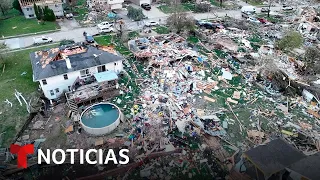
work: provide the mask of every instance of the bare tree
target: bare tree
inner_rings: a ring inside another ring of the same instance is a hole
[[[319,49],[318,49],[314,47],[308,47],[306,50],[304,57],[304,64],[305,62],[304,69],[304,74],[316,74],[320,72],[320,54]]]
[[[5,15],[7,12],[12,6],[12,1],[10,0],[0,0],[0,9],[3,15]]]
[[[173,13],[168,17],[167,22],[171,29],[175,30],[178,34],[179,33],[183,30],[193,30],[195,26],[195,23],[192,17],[188,16],[187,13],[183,13],[182,6],[179,5],[181,4],[179,0],[175,0],[174,2],[171,2],[174,9],[174,13]]]

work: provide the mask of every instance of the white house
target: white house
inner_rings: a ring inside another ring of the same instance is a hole
[[[63,4],[62,0],[24,0],[19,0],[20,5],[23,13],[26,18],[34,18],[36,17],[34,9],[34,3],[38,6],[40,6],[44,8],[46,6],[48,6],[48,8],[52,9],[56,17],[60,17],[64,16],[63,8]]]
[[[111,51],[110,48],[105,48],[101,46],[84,45],[84,44],[79,43],[72,45],[33,52],[30,55],[33,72],[33,78],[34,82],[39,82],[45,96],[49,99],[55,99],[67,92],[71,91],[76,82],[83,81],[81,82],[86,82],[92,79],[96,73],[102,73],[108,71],[118,74],[123,70],[123,66],[122,62],[124,58],[118,54],[115,50]]]
[[[124,1],[125,0],[107,0],[108,9],[113,9],[111,10],[118,9],[122,9],[122,5]]]
[[[89,8],[93,8],[97,9],[98,8],[102,10],[107,10],[105,9],[109,10],[122,9],[124,0],[87,0],[87,3]]]

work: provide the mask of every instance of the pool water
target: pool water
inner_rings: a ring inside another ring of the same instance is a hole
[[[110,104],[100,104],[92,106],[90,109],[89,109],[84,112],[82,117],[81,120],[84,125],[88,127],[95,128],[100,128],[108,126],[113,123],[118,119],[119,115],[119,111],[118,111],[117,107],[114,106]]]

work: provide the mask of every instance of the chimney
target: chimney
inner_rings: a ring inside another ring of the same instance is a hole
[[[67,55],[65,58],[67,68],[70,69],[72,69],[71,63],[69,58],[68,57]]]

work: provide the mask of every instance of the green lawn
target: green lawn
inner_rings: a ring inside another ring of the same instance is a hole
[[[107,35],[103,36],[95,37],[95,40],[98,44],[103,45],[111,45],[115,46],[115,49],[120,53],[123,55],[128,56],[126,55],[130,55],[132,54],[127,47],[124,46],[116,36],[112,35]]]
[[[139,37],[139,33],[136,31],[132,31],[128,33],[128,37],[131,39],[137,37]]]
[[[83,7],[79,7],[75,8],[73,12],[74,12],[75,18],[75,19],[80,21],[84,20],[84,18],[88,13],[88,9]]]
[[[4,72],[3,69],[4,66],[1,60],[0,67],[1,71],[0,72],[0,123],[0,134],[3,133],[0,137],[0,147],[7,147],[11,143],[12,139],[22,126],[27,119],[28,115],[25,104],[21,107],[18,101],[14,95],[15,89],[22,93],[22,94],[26,99],[29,103],[29,98],[35,96],[38,87],[38,83],[32,81],[32,67],[30,62],[29,53],[40,49],[44,49],[44,47],[41,48],[35,48],[28,50],[24,50],[8,54],[7,56],[3,56],[5,59],[4,63],[5,65]],[[3,102],[7,99],[12,103],[12,107],[6,103]],[[52,47],[55,45],[50,45],[48,47]]]
[[[167,27],[163,26],[158,26],[154,29],[153,30],[159,34],[169,34],[170,32],[170,31]]]
[[[42,31],[55,30],[59,28],[59,25],[55,22],[44,22],[44,24],[38,24],[38,21],[35,19],[27,19],[23,16],[15,16],[7,19],[1,20],[0,21],[0,36],[11,36],[23,34],[34,33],[40,32]]]
[[[215,6],[220,7],[220,0],[210,0],[210,3]],[[224,5],[222,2],[222,7],[224,7]]]
[[[176,8],[175,10],[175,7],[168,5],[162,5],[158,7],[161,11],[167,14],[175,12]],[[189,5],[179,5],[177,8],[178,10],[183,12],[192,11],[189,9]]]
[[[181,5],[185,8],[183,9],[188,9],[190,11],[195,11],[195,4],[189,3],[184,3]]]
[[[10,9],[10,11],[9,9],[5,15],[4,16],[1,12],[0,15],[0,19],[11,17],[16,16],[18,16],[22,14],[18,11],[14,9]]]
[[[263,1],[259,0],[248,0],[243,2],[247,2],[247,3],[252,5],[255,6],[259,5],[263,5]]]
[[[189,36],[187,39],[187,41],[195,44],[199,42],[199,39],[198,38],[193,36]]]
[[[77,0],[77,6],[85,5],[86,3],[86,1],[84,0]]]

